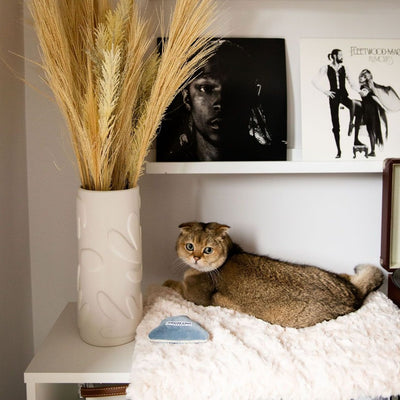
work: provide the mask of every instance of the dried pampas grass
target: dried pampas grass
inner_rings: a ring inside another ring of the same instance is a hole
[[[107,0],[30,0],[30,7],[42,52],[42,67],[45,73],[45,78],[52,91],[60,109],[67,122],[79,170],[82,188],[93,190],[119,190],[136,186],[143,171],[144,162],[166,109],[183,86],[212,53],[216,45],[206,33],[215,18],[215,4],[213,0],[177,0],[169,27],[168,40],[164,42],[161,54],[152,49],[153,38],[150,23],[141,16],[135,0],[119,0],[114,9]]]

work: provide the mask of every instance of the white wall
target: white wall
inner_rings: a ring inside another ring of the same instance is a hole
[[[316,264],[338,272],[351,272],[356,264],[364,262],[379,264],[380,245],[381,179],[378,175],[335,175],[259,176],[245,175],[240,177],[231,175],[213,176],[145,176],[141,185],[143,205],[142,210],[145,280],[149,282],[158,282],[172,276],[179,277],[182,273],[176,260],[174,248],[179,223],[192,220],[223,222],[230,225],[232,238],[247,250],[291,261]]]
[[[186,220],[216,220],[232,225],[232,236],[248,250],[270,254],[280,258],[315,263],[336,271],[350,272],[355,264],[363,261],[379,264],[381,188],[380,174],[352,175],[316,175],[261,176],[237,175],[210,176],[202,175],[187,176],[147,175],[141,180],[144,259],[144,285],[150,282],[161,282],[168,277],[180,275],[175,265],[174,243],[177,233],[177,225]],[[78,185],[68,141],[62,138],[65,128],[56,108],[48,99],[33,91],[27,91],[27,133],[32,287],[33,295],[34,338],[36,346],[41,342],[66,302],[76,300],[75,286],[77,257],[76,251],[74,199]],[[300,37],[400,37],[398,0],[343,0],[339,1],[321,0],[310,1],[298,0],[234,0],[224,3],[224,24],[219,28],[221,34],[248,37],[282,37],[286,39],[287,53],[289,147],[301,148],[299,41]],[[26,56],[37,58],[36,44],[32,30],[27,28],[25,34]],[[37,68],[27,65],[27,79],[37,83]],[[162,3],[154,0],[150,4],[157,6]]]
[[[0,288],[0,398],[20,400],[25,398],[25,387],[23,381],[23,373],[33,353],[32,317],[30,277],[26,163],[26,145],[24,107],[24,84],[15,78],[14,74],[0,60],[0,271],[1,275]],[[22,2],[10,1],[0,1],[0,58],[6,62],[20,78],[24,75],[23,61],[8,52],[12,51],[23,56],[23,25]]]
[[[68,301],[75,300],[75,288],[77,260],[75,237],[75,194],[79,185],[67,132],[56,105],[50,98],[51,94],[39,78],[42,72],[38,67],[28,61],[26,65],[26,79],[35,89],[27,87],[26,93],[27,149],[29,201],[30,247],[30,254],[32,285],[32,299],[35,347],[44,339],[55,320]],[[32,26],[28,22],[25,26],[25,57],[38,60],[38,50]]]

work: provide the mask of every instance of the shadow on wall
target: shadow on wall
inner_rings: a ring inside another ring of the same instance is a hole
[[[173,278],[177,279],[181,277],[185,268],[178,264],[175,249],[175,244],[179,231],[178,227],[180,223],[201,219],[202,201],[203,197],[202,192],[203,184],[201,179],[195,175],[188,176],[172,175],[157,176],[145,175],[140,183],[141,199],[141,222],[143,234],[143,288],[152,283],[161,283],[165,280]]]

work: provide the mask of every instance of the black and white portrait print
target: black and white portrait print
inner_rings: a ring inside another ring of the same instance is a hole
[[[256,39],[231,38],[218,40],[218,47],[216,52],[204,66],[174,100],[169,108],[161,125],[157,141],[157,161],[239,161],[262,160],[286,160],[286,85],[285,44],[283,39]]]
[[[400,76],[398,72],[400,67],[400,40],[360,39],[303,39],[301,43],[302,130],[303,154],[304,160],[355,159],[383,159],[389,157],[398,157],[400,153],[400,137],[397,133],[400,122]]]

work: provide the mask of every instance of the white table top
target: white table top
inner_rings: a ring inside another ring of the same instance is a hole
[[[97,347],[86,344],[79,336],[76,319],[76,303],[68,303],[40,348],[24,373],[25,383],[129,383],[133,352],[134,342],[119,346],[111,347]]]

